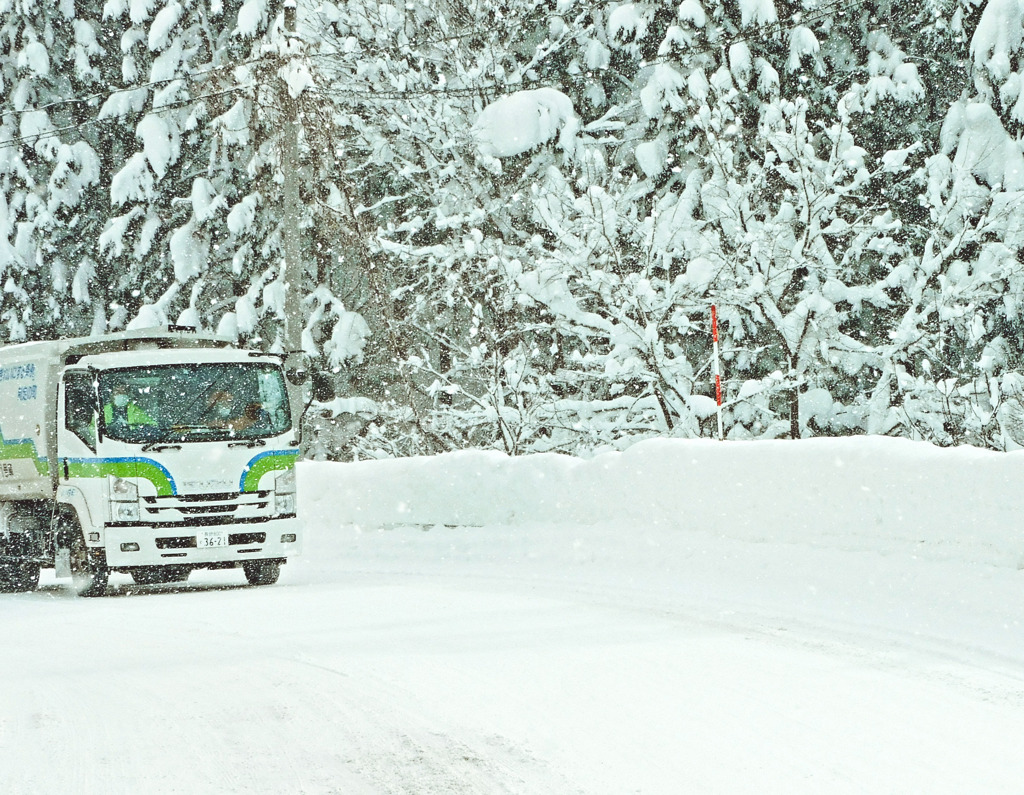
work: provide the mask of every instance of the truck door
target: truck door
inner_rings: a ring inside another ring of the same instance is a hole
[[[70,476],[71,464],[97,455],[98,402],[94,374],[84,370],[69,370],[64,372],[59,409],[61,420],[58,424],[59,480],[66,481]]]
[[[99,527],[94,527],[93,519],[102,517],[101,507],[105,498],[105,480],[94,475],[98,467],[96,378],[93,373],[84,369],[68,369],[62,374],[58,399],[56,481],[58,502],[73,510],[76,527],[87,532],[89,544],[100,541]],[[71,574],[67,548],[71,539],[58,539],[58,544],[65,548],[57,550],[56,565],[58,576],[67,576]]]

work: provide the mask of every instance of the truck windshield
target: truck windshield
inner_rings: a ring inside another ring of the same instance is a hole
[[[291,420],[285,384],[280,367],[271,364],[247,363],[185,364],[138,367],[103,371],[99,377],[99,398],[102,409],[101,420],[104,436],[133,443],[211,441],[231,439],[255,439],[282,434],[291,428]]]

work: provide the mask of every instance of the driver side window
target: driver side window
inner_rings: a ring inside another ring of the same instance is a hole
[[[95,452],[97,448],[97,437],[95,408],[96,404],[95,391],[91,373],[68,373],[65,378],[65,427],[73,433]]]
[[[268,421],[276,430],[288,425],[288,397],[279,373],[275,371],[265,371],[259,374],[259,390],[262,407],[266,414]]]

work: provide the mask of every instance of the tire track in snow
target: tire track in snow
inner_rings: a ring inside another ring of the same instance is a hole
[[[290,657],[292,663],[324,674],[326,679],[339,678],[346,681],[345,695],[331,706],[343,714],[351,745],[350,768],[377,793],[431,795],[456,795],[460,793],[506,793],[510,795],[546,792],[572,793],[580,790],[526,749],[498,735],[480,736],[464,727],[454,725],[424,702],[408,687],[395,680],[362,670],[354,674],[306,657]],[[325,687],[323,692],[339,693],[334,687]]]

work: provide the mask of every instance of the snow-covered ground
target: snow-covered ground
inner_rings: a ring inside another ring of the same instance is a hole
[[[350,465],[306,464],[299,468],[308,543],[274,588],[244,588],[241,572],[196,573],[189,587],[136,587],[115,576],[110,597],[86,601],[47,577],[38,593],[0,596],[0,792],[520,793],[833,792],[1019,792],[1024,786],[1024,529],[1024,454],[941,449],[891,438],[759,443],[655,441],[583,462],[553,455],[512,460],[488,452]]]

